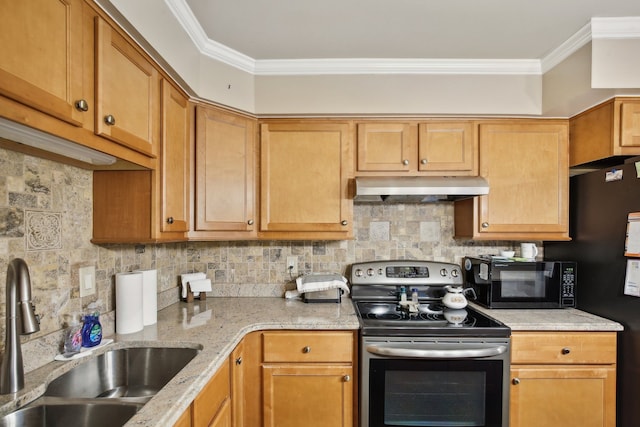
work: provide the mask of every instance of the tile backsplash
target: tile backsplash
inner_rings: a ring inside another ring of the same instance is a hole
[[[61,346],[65,316],[83,310],[91,301],[100,300],[101,319],[106,337],[114,333],[115,306],[114,275],[119,272],[154,268],[158,270],[158,310],[179,301],[178,278],[181,273],[197,271],[204,272],[213,281],[213,296],[281,296],[292,280],[286,268],[286,257],[296,256],[299,274],[314,272],[344,272],[351,263],[375,259],[425,259],[459,263],[462,256],[470,254],[495,253],[502,249],[512,249],[517,242],[479,242],[453,239],[453,205],[449,203],[425,204],[356,204],[354,208],[354,241],[302,241],[193,242],[152,245],[95,245],[90,242],[92,234],[92,175],[90,171],[0,148],[0,274],[5,274],[10,259],[22,257],[29,265],[34,303],[41,318],[41,331],[22,339],[25,370],[30,371],[51,361]],[[95,265],[97,294],[80,298],[78,273],[79,267]],[[0,291],[0,332],[4,338],[5,294]]]

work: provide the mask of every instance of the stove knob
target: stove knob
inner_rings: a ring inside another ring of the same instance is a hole
[[[367,271],[367,275],[369,276],[373,276],[374,274],[375,273],[373,268],[369,268]]]
[[[448,276],[447,275],[447,270],[443,268],[443,269],[440,270],[440,275],[444,277]]]
[[[362,277],[364,273],[363,272],[361,269],[357,269],[355,272],[355,276],[360,277]]]
[[[384,269],[380,268],[378,270],[378,275],[382,276],[383,274],[384,276]]]
[[[457,269],[453,269],[451,272],[452,277],[458,277],[459,273]]]

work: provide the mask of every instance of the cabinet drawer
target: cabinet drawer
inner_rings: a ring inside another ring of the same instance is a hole
[[[263,362],[346,362],[351,363],[353,359],[353,334],[349,332],[264,332],[263,337]]]
[[[230,398],[230,377],[229,364],[225,363],[219,369],[214,376],[195,399],[193,403],[193,426],[197,427],[204,426],[209,426],[214,417],[223,406]]]
[[[532,333],[525,332],[523,333],[514,333],[512,337],[512,363],[519,364],[616,364],[616,334],[612,332],[604,332]]]

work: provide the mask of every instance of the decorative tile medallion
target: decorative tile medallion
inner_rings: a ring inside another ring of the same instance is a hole
[[[26,217],[26,236],[27,250],[42,250],[59,249],[62,247],[61,218],[61,213],[56,213],[36,211],[29,211],[25,211]]]

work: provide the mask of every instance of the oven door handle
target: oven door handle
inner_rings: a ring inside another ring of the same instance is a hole
[[[507,352],[508,347],[503,345],[484,348],[450,349],[443,350],[429,349],[402,348],[381,346],[374,345],[370,345],[365,348],[370,353],[384,356],[413,358],[436,359],[450,359],[479,358],[497,356]]]

